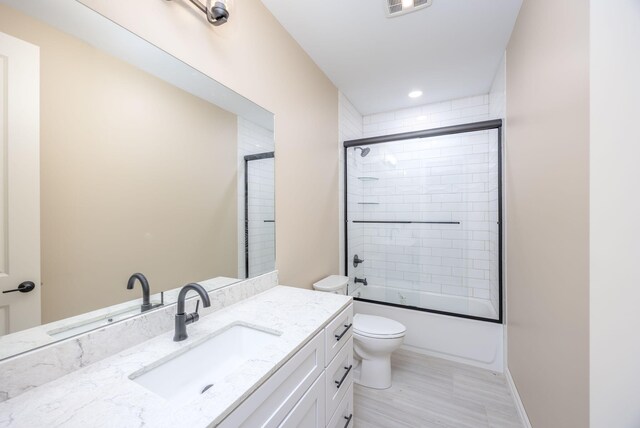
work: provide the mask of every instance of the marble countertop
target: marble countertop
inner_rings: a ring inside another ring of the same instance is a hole
[[[115,427],[174,427],[179,426],[202,427],[215,426],[277,370],[310,339],[325,326],[328,321],[351,302],[351,297],[281,286],[269,290],[211,314],[188,326],[189,338],[182,342],[172,342],[173,332],[165,333],[115,355],[0,403],[0,427]],[[193,346],[217,331],[238,322],[281,332],[278,341],[262,349],[259,355],[243,364],[240,368],[210,388],[206,393],[187,403],[176,404],[157,395],[131,380],[129,376],[182,349]]]

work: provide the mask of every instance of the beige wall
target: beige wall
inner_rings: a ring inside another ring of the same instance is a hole
[[[147,275],[154,292],[221,275],[235,277],[237,252],[236,187],[237,117],[169,85],[82,42],[4,6],[0,6],[0,30],[40,46],[41,60],[41,209],[42,301],[43,323],[139,297],[141,293],[139,288],[132,292],[125,289],[128,277],[137,270]]]
[[[310,288],[313,281],[338,271],[338,159],[336,152],[338,125],[338,96],[336,88],[258,0],[235,1],[229,22],[220,28],[207,24],[204,16],[187,1],[140,0],[133,2],[116,2],[100,0],[81,0],[86,4],[229,87],[275,114],[276,186],[276,263],[282,284]]]
[[[507,192],[507,285],[508,365],[533,427],[545,428],[588,427],[589,403],[589,94],[589,4],[583,1],[525,0],[507,49],[507,149],[506,170]]]
[[[591,30],[590,35],[591,84],[590,89],[591,100],[590,231],[591,248],[590,307],[591,324],[590,331],[590,408],[592,428],[636,428],[640,426],[640,332],[640,271],[637,267],[640,256],[640,203],[638,188],[640,181],[640,128],[637,121],[640,115],[640,3],[636,0],[590,1]]]

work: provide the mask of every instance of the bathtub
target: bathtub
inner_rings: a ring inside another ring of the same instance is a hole
[[[498,319],[497,312],[489,300],[451,295],[446,295],[430,292],[423,292],[392,287],[386,287],[370,285],[368,286],[360,286],[350,294],[354,297],[362,299],[379,301],[408,306],[413,306],[421,308],[428,308],[433,310],[471,315],[477,317],[492,319]]]
[[[349,293],[355,298],[354,307],[356,313],[382,316],[401,322],[407,327],[403,348],[423,354],[456,361],[499,372],[504,372],[504,328],[502,324],[444,315],[365,301],[358,299],[374,300],[395,304],[422,307],[440,311],[469,314],[486,318],[496,318],[496,312],[490,301],[474,298],[467,298],[383,287],[370,285],[361,287]]]

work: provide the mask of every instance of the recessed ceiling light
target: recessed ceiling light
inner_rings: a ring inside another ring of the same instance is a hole
[[[413,91],[412,91],[407,95],[411,98],[417,98],[421,96],[422,96],[423,92],[419,90],[415,90]]]
[[[402,0],[402,8],[404,9],[409,8],[414,6],[414,4],[413,0]]]

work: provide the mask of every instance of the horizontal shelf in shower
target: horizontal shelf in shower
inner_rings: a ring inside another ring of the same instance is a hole
[[[379,179],[378,177],[366,176],[360,176],[356,179],[363,181],[378,181]]]

